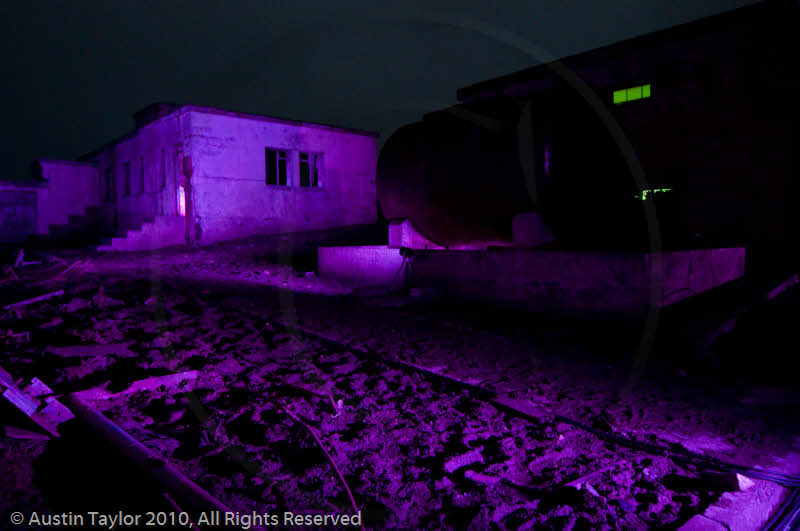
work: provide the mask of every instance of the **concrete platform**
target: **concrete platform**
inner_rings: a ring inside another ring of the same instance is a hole
[[[479,251],[415,250],[405,265],[400,249],[383,246],[359,247],[321,247],[318,252],[320,275],[357,287],[372,286],[400,287],[406,274],[412,286],[436,286],[450,295],[477,301],[507,305],[533,311],[602,312],[607,313],[640,314],[652,306],[664,307],[741,277],[745,270],[745,248],[706,249],[655,253],[611,253],[537,250],[517,247],[491,248]]]

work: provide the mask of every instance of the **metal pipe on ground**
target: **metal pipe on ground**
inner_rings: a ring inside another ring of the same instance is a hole
[[[157,456],[108,418],[78,397],[71,395],[64,396],[64,402],[71,411],[93,429],[100,436],[115,447],[128,459],[139,468],[147,473],[166,488],[173,497],[180,501],[182,507],[191,511],[204,511],[215,510],[224,513],[233,511],[168,463],[162,457]]]

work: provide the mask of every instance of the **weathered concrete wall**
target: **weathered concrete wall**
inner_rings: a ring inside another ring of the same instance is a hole
[[[191,110],[187,147],[192,157],[192,202],[196,235],[201,244],[244,237],[253,234],[315,230],[376,222],[377,216],[375,191],[376,137],[365,134],[351,133],[330,128],[284,123],[272,120],[238,116],[233,113],[214,113]],[[266,185],[265,151],[267,147],[289,151],[288,185]],[[319,188],[300,187],[298,180],[299,152],[323,153],[323,163]]]
[[[445,248],[432,242],[419,233],[414,227],[412,222],[407,219],[391,220],[388,229],[388,243],[389,247],[396,248],[404,247],[414,249],[442,249]]]
[[[410,280],[413,284],[437,286],[456,297],[538,311],[562,311],[570,313],[589,313],[598,312],[634,315],[643,313],[652,305],[665,306],[739,278],[744,274],[745,252],[743,248],[715,249],[670,252],[661,254],[631,253],[597,253],[535,250],[509,247],[478,251],[414,250]],[[353,248],[321,248],[319,252],[320,275],[357,285],[388,285],[403,278],[403,272],[394,277],[403,262],[399,250],[386,247],[357,247]]]
[[[0,181],[0,243],[18,242],[23,241],[27,236],[37,233],[37,209],[38,195],[42,189],[40,186],[22,184],[9,181]]]
[[[184,113],[177,112],[150,123],[118,142],[99,150],[94,157],[100,182],[100,201],[117,204],[117,221],[120,229],[138,229],[143,222],[161,215],[177,216],[177,188],[179,184],[179,152],[182,142],[181,124],[188,120]],[[111,171],[113,189],[107,195],[105,175]],[[130,168],[130,194],[126,189],[126,163]]]
[[[87,207],[98,203],[99,199],[98,178],[97,168],[94,164],[70,161],[48,160],[36,161],[41,165],[42,177],[47,185],[41,188],[37,196],[37,233],[46,235],[51,225],[66,224],[70,215],[79,215],[84,213]]]
[[[350,286],[359,287],[385,286],[390,287],[402,285],[404,281],[404,274],[402,270],[403,260],[399,248],[391,248],[387,246],[356,246],[352,247],[318,247],[318,266],[320,275],[329,278],[337,279]]]

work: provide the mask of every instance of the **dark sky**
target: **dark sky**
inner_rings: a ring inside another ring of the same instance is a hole
[[[146,0],[7,0],[0,2],[0,91],[4,102],[0,124],[2,151],[0,179],[28,177],[30,161],[35,158],[74,158],[133,128],[131,113],[156,100],[195,104],[379,131],[385,140],[398,126],[417,119],[425,111],[455,103],[456,88],[536,64],[541,60],[524,48],[528,43],[556,58],[749,4],[753,0],[520,0],[493,2],[482,0],[382,2],[377,0],[327,2],[247,0],[210,1]]]

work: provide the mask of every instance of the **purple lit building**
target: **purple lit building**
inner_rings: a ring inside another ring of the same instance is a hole
[[[115,236],[105,250],[138,250],[188,242],[203,244],[255,235],[320,230],[375,223],[377,215],[375,176],[377,134],[363,131],[195,106],[155,103],[134,114],[137,129],[74,161],[40,160],[33,164],[39,185],[30,191],[39,199],[32,200],[35,232],[63,236]]]

